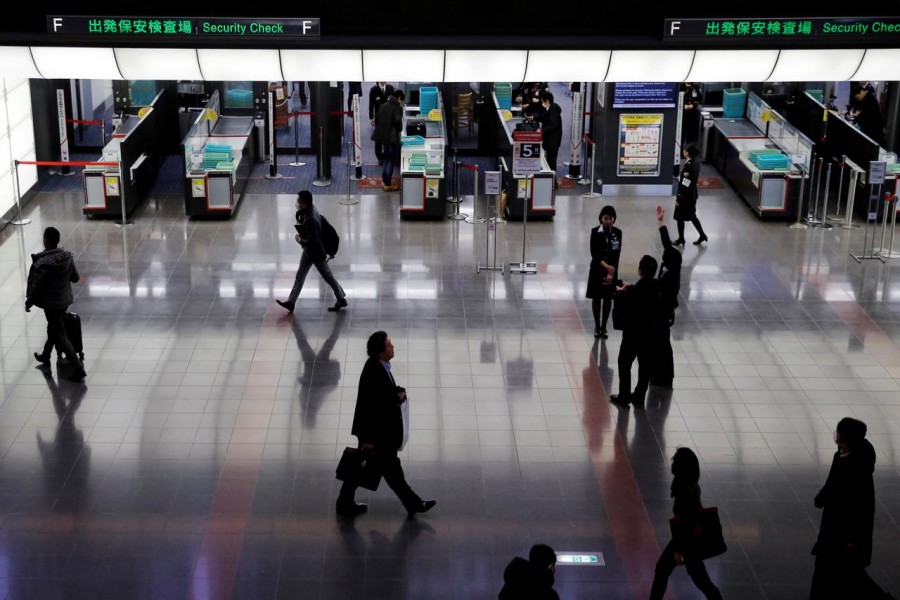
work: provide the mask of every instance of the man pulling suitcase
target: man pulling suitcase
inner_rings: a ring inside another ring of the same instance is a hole
[[[68,308],[73,302],[72,284],[80,279],[72,253],[58,247],[61,235],[55,227],[46,227],[43,237],[44,251],[32,255],[33,263],[30,269],[27,284],[25,308],[28,313],[33,305],[44,309],[47,322],[47,338],[42,353],[34,352],[34,358],[43,365],[49,366],[53,345],[66,356],[73,366],[70,378],[75,381],[81,381],[86,375],[82,361],[67,334],[66,317]]]

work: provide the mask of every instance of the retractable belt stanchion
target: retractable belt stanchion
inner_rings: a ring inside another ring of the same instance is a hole
[[[896,196],[891,194],[890,192],[886,192],[884,196],[884,212],[882,222],[882,234],[879,248],[873,249],[880,257],[887,258],[895,258],[893,251],[893,233],[896,221]],[[889,211],[892,215],[891,220],[891,226],[890,247],[886,246],[888,222],[888,215]]]
[[[879,253],[884,258],[892,259],[900,257],[900,252],[893,251],[894,243],[894,236],[896,224],[896,218],[898,195],[887,193],[885,200],[885,210],[891,212],[891,224],[890,243],[889,247],[885,247],[883,234],[882,239],[882,246]],[[887,216],[885,213],[885,221]]]
[[[815,167],[814,176],[815,184],[814,205],[811,196],[810,204],[808,208],[809,211],[805,222],[811,227],[816,228],[820,223],[817,219],[816,214],[818,210],[819,197],[820,197],[819,193],[821,185],[821,179],[823,162],[823,158],[819,157]]]
[[[851,167],[850,180],[848,186],[848,197],[844,221],[841,227],[845,229],[853,229],[859,227],[852,224],[852,219],[855,206],[855,197],[859,175],[861,172],[859,169]]]
[[[859,263],[863,260],[872,259],[876,259],[885,262],[885,260],[880,254],[876,254],[874,248],[877,225],[877,206],[881,193],[881,183],[873,184],[869,183],[869,189],[870,193],[867,214],[864,237],[862,254],[856,255],[851,252],[851,256]],[[869,240],[869,232],[871,228],[872,233],[871,246]],[[871,170],[869,173],[869,181],[871,181]],[[872,189],[873,185],[875,189]]]
[[[20,199],[18,169],[19,165],[48,166],[59,166],[65,168],[72,166],[87,166],[116,167],[121,175],[121,162],[115,162],[70,161],[65,162],[59,161],[24,161],[14,160],[15,178],[15,196],[19,218],[9,222],[14,225],[26,225],[32,221],[26,218],[22,218]],[[122,208],[123,222],[125,219],[124,194],[122,194],[123,200]],[[115,223],[118,224],[131,224],[131,221],[124,223]]]
[[[115,225],[124,226],[133,224],[133,221],[129,220],[127,217],[125,202],[125,190],[123,185],[120,185],[120,195],[121,217],[121,221],[115,221]],[[119,170],[120,174],[123,173],[121,163],[119,163]]]
[[[832,229],[833,225],[826,222],[826,217],[829,191],[830,189],[830,180],[832,164],[830,161],[827,166],[825,184],[823,192],[824,193],[824,197],[821,220],[814,213],[814,222],[809,225],[816,229]],[[816,204],[818,207],[818,199]]]
[[[501,183],[501,192],[496,196],[495,203],[495,212],[494,221],[497,223],[506,223],[505,214],[505,207],[502,200],[504,192],[504,187]],[[500,165],[501,181],[506,181],[504,174],[507,170],[504,161],[498,157],[498,164]]]
[[[454,198],[448,201],[455,203],[455,212],[447,217],[453,220],[466,220],[468,215],[460,212],[459,208],[462,201],[460,195],[459,188],[460,168],[460,164],[456,158],[454,155],[453,167],[454,181],[453,185],[454,189]],[[454,149],[454,153],[456,153],[456,149]]]
[[[352,109],[348,112],[351,116],[351,125],[352,133],[351,137],[353,145],[353,157],[354,173],[351,177],[352,180],[358,181],[363,180],[362,163],[361,121],[359,103],[360,98],[358,94],[352,95]]]
[[[591,163],[591,169],[587,171],[587,162],[588,158],[587,149],[587,145],[582,145],[583,154],[582,163],[584,167],[581,177],[577,182],[580,185],[587,185],[589,182],[593,186],[593,171],[594,167],[593,142],[588,134],[583,134],[583,140],[587,142],[591,147],[591,153],[590,157]],[[591,112],[583,112],[584,116],[593,116],[597,113]],[[592,186],[591,193],[593,193],[593,188]],[[583,193],[582,197],[586,197]]]
[[[502,273],[504,269],[503,266],[497,267],[496,262],[496,221],[490,217],[488,195],[486,192],[485,197],[485,217],[484,221],[486,226],[485,251],[485,261],[484,265],[476,264],[476,272],[479,273],[483,270],[498,270]],[[479,171],[476,169],[475,174],[474,197],[474,201],[477,205],[479,187],[478,175]],[[490,242],[492,229],[494,232],[494,256],[493,265],[489,264],[490,258]]]
[[[283,176],[277,172],[277,151],[274,113],[275,101],[275,92],[270,88],[269,93],[268,111],[267,113],[268,119],[269,145],[269,172],[265,177],[266,179],[275,180],[283,178]]]
[[[478,190],[478,180],[479,170],[477,165],[461,164],[462,168],[474,171],[474,185],[473,208],[473,214],[465,219],[466,222],[472,224],[477,224],[485,222],[486,218],[477,216]],[[484,215],[487,213],[487,201],[486,199]]]
[[[807,229],[808,227],[802,219],[803,212],[804,192],[806,176],[806,170],[804,164],[798,164],[797,167],[800,172],[800,187],[798,200],[797,217],[797,221],[789,225],[789,228],[794,229]]]
[[[526,261],[525,256],[527,244],[527,225],[528,203],[528,198],[523,194],[523,238],[522,261],[517,263],[513,262],[510,263],[510,271],[525,274],[537,274],[536,263]],[[530,188],[533,194],[534,184],[534,176],[532,175],[530,179]]]
[[[586,198],[595,198],[600,197],[600,194],[594,192],[594,179],[593,175],[595,166],[595,153],[596,145],[590,137],[586,133],[584,138],[590,145],[591,149],[590,158],[590,169],[585,169],[585,174],[590,177],[590,192],[581,194],[581,197]],[[582,184],[582,181],[578,182]]]
[[[26,225],[31,223],[31,219],[26,219],[22,217],[22,213],[20,199],[20,182],[18,172],[18,168],[20,161],[16,160],[14,161],[15,171],[15,196],[18,218],[9,222],[14,225]]]
[[[846,155],[842,155],[839,162],[840,175],[839,176],[839,183],[837,197],[837,205],[835,213],[826,217],[830,221],[839,222],[844,220],[841,207],[841,201],[843,190],[843,179],[846,166]]]
[[[351,175],[351,159],[352,151],[348,152],[347,165],[347,194],[345,199],[342,199],[338,202],[343,205],[354,205],[359,203],[359,199],[351,197],[352,176]],[[348,140],[348,144],[352,149],[354,142],[352,139]]]
[[[324,126],[319,126],[319,151],[317,154],[317,179],[313,181],[313,185],[319,187],[326,187],[331,185],[332,181],[325,171],[325,160],[331,159],[326,157],[324,145]]]
[[[306,166],[306,162],[301,162],[299,159],[299,115],[312,115],[312,113],[307,111],[302,112],[300,111],[296,111],[290,115],[294,117],[294,125],[293,129],[294,133],[295,161],[290,163],[289,166],[298,167]]]

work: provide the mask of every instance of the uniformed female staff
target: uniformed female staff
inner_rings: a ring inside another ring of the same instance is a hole
[[[696,158],[699,153],[697,146],[693,144],[687,144],[683,150],[683,156],[687,159],[682,168],[678,178],[678,188],[676,198],[676,206],[673,215],[677,223],[678,233],[678,239],[673,242],[674,245],[684,245],[684,222],[690,220],[700,235],[693,245],[699,245],[709,241],[696,214],[696,206],[698,195],[697,186],[700,170],[700,161]]]
[[[592,311],[595,323],[594,337],[606,339],[608,336],[606,327],[612,307],[613,297],[618,279],[618,270],[622,241],[622,231],[612,225],[616,222],[616,210],[608,204],[602,208],[599,217],[601,225],[591,230],[590,240],[591,262],[587,287],[586,297],[592,299]]]

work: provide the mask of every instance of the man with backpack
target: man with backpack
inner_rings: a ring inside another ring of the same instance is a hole
[[[290,312],[294,310],[296,301],[299,296],[310,268],[314,265],[322,277],[332,289],[337,302],[326,310],[335,313],[348,305],[344,291],[333,275],[328,265],[329,251],[332,258],[337,249],[336,235],[329,223],[330,235],[323,235],[323,218],[313,204],[313,196],[307,189],[298,193],[296,219],[297,233],[294,238],[303,248],[300,262],[293,287],[286,301],[276,300],[276,303]],[[323,243],[328,240],[331,248],[327,249]]]

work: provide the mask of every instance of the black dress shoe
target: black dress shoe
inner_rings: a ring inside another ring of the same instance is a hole
[[[615,394],[610,396],[609,400],[614,404],[621,407],[628,407],[630,404],[630,400],[626,397],[619,395]]]
[[[38,353],[39,352],[34,352],[34,358],[40,363],[45,366],[49,366],[50,364],[50,357],[48,356],[44,356]]]
[[[683,238],[678,238],[671,243],[674,245],[679,245],[684,246],[686,242]]]
[[[608,335],[607,331],[605,327],[601,327],[599,331],[599,337],[602,339],[607,339]]]
[[[340,515],[349,517],[353,517],[366,512],[368,506],[364,503],[338,501],[336,504],[336,512]]]
[[[291,313],[294,311],[294,307],[295,307],[294,303],[287,301],[276,300],[276,303]]]
[[[345,299],[339,299],[333,306],[326,308],[330,312],[336,312],[349,305]]]
[[[594,337],[597,338],[603,337],[602,336],[601,330],[599,327],[595,327],[594,333]]]
[[[698,246],[708,241],[708,237],[704,235],[694,242],[693,241],[693,245],[698,245]]]
[[[407,513],[411,516],[417,513],[424,513],[428,511],[436,505],[436,500],[424,500],[411,507],[407,507]]]

